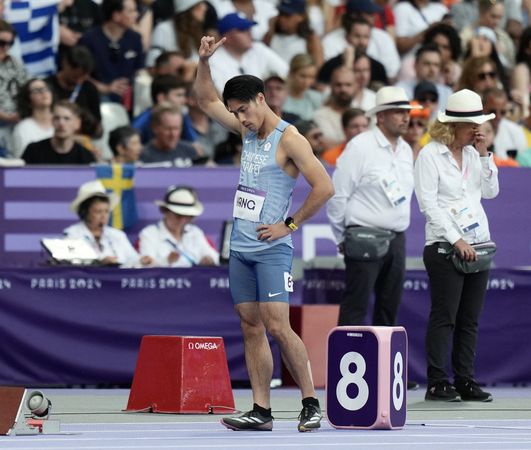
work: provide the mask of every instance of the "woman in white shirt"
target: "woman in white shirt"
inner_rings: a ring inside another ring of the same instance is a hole
[[[198,0],[180,0],[174,2],[175,6],[175,13],[173,17],[160,23],[154,28],[151,40],[151,47],[147,54],[146,61],[146,65],[150,67],[154,66],[156,58],[164,51],[179,51],[188,60],[197,64],[198,57],[197,50],[200,45],[200,40],[204,33],[204,23],[207,10],[207,6],[204,1]]]
[[[65,229],[64,234],[69,238],[86,240],[95,251],[103,265],[119,265],[125,267],[136,267],[142,265],[150,265],[153,261],[147,256],[140,257],[129,241],[126,234],[122,231],[107,225],[109,221],[111,211],[118,205],[119,199],[113,194],[107,194],[105,187],[98,179],[81,185],[75,198],[70,207],[71,211],[77,214],[81,220]]]
[[[140,250],[141,254],[150,256],[154,260],[154,265],[162,267],[190,267],[198,265],[211,266],[219,264],[219,254],[210,244],[201,229],[191,223],[195,217],[201,215],[204,209],[193,189],[183,186],[172,186],[168,190],[163,201],[156,201],[163,218],[156,224],[149,225],[140,232]]]
[[[42,79],[34,78],[30,80],[21,88],[17,97],[17,109],[22,120],[17,124],[13,130],[11,156],[15,158],[21,158],[28,144],[52,137],[54,133],[54,128],[52,124],[52,110],[53,96],[49,85]]]
[[[425,400],[454,401],[468,400],[487,402],[492,400],[492,395],[482,390],[474,379],[474,366],[479,316],[483,306],[489,274],[488,270],[465,274],[456,269],[451,259],[452,251],[464,261],[476,261],[478,256],[472,245],[490,241],[488,220],[481,204],[481,198],[495,198],[499,191],[497,171],[492,154],[488,153],[484,135],[480,128],[481,124],[494,118],[494,114],[484,115],[480,96],[466,88],[449,96],[445,111],[441,111],[429,131],[432,141],[420,151],[415,167],[415,190],[421,211],[426,217],[426,244],[423,257],[430,281],[431,307],[426,339],[428,387]],[[453,345],[451,358],[455,384],[450,383],[446,370],[448,359],[448,345],[451,340]]]

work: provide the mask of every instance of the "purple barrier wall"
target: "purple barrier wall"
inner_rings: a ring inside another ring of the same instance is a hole
[[[518,382],[531,382],[531,350],[528,339],[531,326],[531,270],[511,270],[493,269],[490,274],[488,290],[484,310],[480,318],[479,339],[477,353],[476,376],[479,381],[487,383]],[[404,285],[404,293],[397,324],[406,327],[409,343],[409,378],[420,382],[426,380],[425,336],[430,307],[428,275],[423,271],[408,271]],[[327,303],[339,303],[344,289],[344,271],[338,270],[311,269],[305,271],[302,298],[304,304]]]
[[[227,268],[162,269],[56,268],[0,269],[0,384],[27,385],[97,384],[101,383],[124,384],[132,380],[141,338],[145,335],[220,336],[224,338],[231,380],[247,380],[240,326],[230,298]],[[531,272],[495,269],[491,273],[485,309],[481,317],[477,363],[477,378],[483,382],[531,382],[531,351],[528,340],[531,323]],[[409,338],[409,366],[411,379],[423,381],[425,377],[424,337],[429,308],[429,287],[426,274],[420,271],[408,271],[404,287],[405,292],[398,323],[406,327]],[[293,304],[334,303],[339,302],[344,284],[342,270],[305,270],[304,286],[296,286]],[[280,357],[278,348],[274,343],[275,377],[280,378]]]
[[[53,385],[76,384],[128,384],[132,379],[142,335],[219,336],[224,339],[231,380],[248,380],[239,321],[234,310],[228,287],[228,273],[225,267],[217,268],[171,269],[141,269],[137,270],[100,268],[84,269],[53,268],[20,270],[14,269],[1,269],[0,277],[0,385]],[[280,378],[280,356],[277,345],[272,344],[276,378]]]
[[[93,168],[28,168],[19,169],[11,168],[0,169],[0,264],[5,265],[37,265],[43,261],[39,244],[41,237],[60,234],[65,227],[78,219],[68,210],[69,203],[75,197],[78,185],[95,177]],[[185,184],[196,187],[205,206],[205,213],[196,220],[214,242],[218,243],[223,221],[231,218],[234,188],[238,178],[238,168],[190,168],[186,169],[138,169],[135,180],[140,222],[128,232],[133,242],[142,227],[159,219],[159,211],[152,201],[162,198],[168,185]],[[501,194],[496,199],[484,202],[491,226],[492,236],[499,248],[495,261],[497,267],[511,267],[531,265],[531,209],[529,199],[531,188],[531,169],[502,169],[500,173]],[[329,256],[335,254],[335,246],[331,239],[331,232],[323,207],[316,216],[302,226],[300,231],[293,235],[297,257]],[[424,220],[415,201],[412,207],[412,223],[407,235],[407,252],[409,257],[421,257],[424,241]],[[299,207],[308,192],[307,184],[300,177],[294,195],[293,211]]]

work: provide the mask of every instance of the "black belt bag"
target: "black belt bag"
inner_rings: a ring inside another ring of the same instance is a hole
[[[391,240],[397,235],[393,232],[388,230],[384,230],[376,228],[359,226],[351,226],[346,228],[344,235],[344,253],[347,258],[357,261],[374,261],[382,258],[388,253]]]
[[[491,241],[477,244],[470,244],[476,252],[477,258],[475,261],[466,261],[461,258],[457,250],[449,243],[439,243],[439,247],[447,249],[447,256],[452,262],[457,271],[461,273],[468,274],[482,272],[490,269],[491,263],[496,252],[497,248],[495,243]]]

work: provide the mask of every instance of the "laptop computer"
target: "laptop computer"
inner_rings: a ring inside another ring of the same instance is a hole
[[[86,241],[81,239],[61,238],[42,238],[41,243],[42,247],[46,250],[50,258],[50,262],[54,264],[71,265],[99,265],[99,258],[95,250]]]

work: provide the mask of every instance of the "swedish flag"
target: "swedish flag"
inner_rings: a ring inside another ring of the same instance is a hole
[[[108,192],[112,192],[120,199],[120,203],[115,207],[111,214],[110,225],[119,229],[126,229],[134,225],[138,219],[138,215],[134,187],[134,182],[135,166],[128,164],[115,164],[111,165],[96,165],[96,177],[101,181]]]

